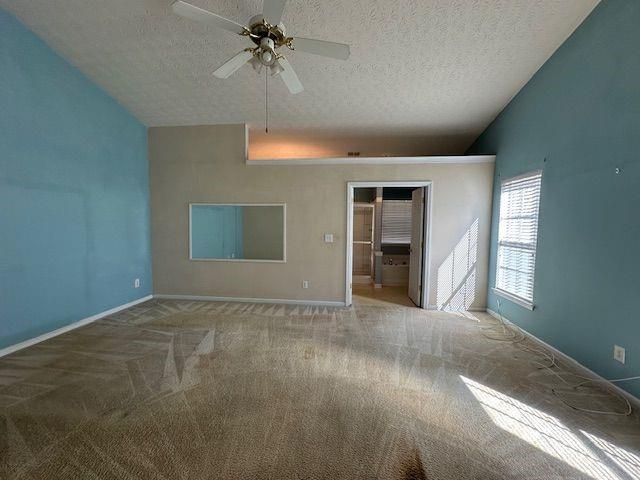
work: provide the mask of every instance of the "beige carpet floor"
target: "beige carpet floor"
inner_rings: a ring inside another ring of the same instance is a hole
[[[360,305],[347,309],[336,308],[172,301],[152,301],[0,359],[0,479],[274,479],[625,479],[640,478],[640,419],[636,413],[629,417],[603,417],[570,409],[550,389],[563,385],[555,375],[532,364],[537,356],[517,345],[486,339],[482,328],[494,321],[484,314],[457,315],[399,306]],[[586,407],[624,409],[620,401],[601,391],[587,390],[567,398]]]

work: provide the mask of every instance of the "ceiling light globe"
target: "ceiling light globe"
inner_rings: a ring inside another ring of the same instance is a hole
[[[265,51],[263,51],[261,55],[262,61],[266,64],[270,64],[273,58],[272,52],[271,52],[267,50]]]

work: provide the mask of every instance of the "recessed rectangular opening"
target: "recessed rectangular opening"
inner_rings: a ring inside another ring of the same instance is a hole
[[[286,204],[234,204],[194,203],[189,206],[190,227],[189,232],[189,259],[196,261],[280,262],[286,262]]]

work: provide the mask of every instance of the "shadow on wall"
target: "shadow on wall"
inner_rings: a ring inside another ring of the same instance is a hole
[[[436,297],[438,310],[453,311],[459,311],[468,310],[474,302],[476,294],[476,264],[478,256],[478,237],[479,219],[476,218],[451,252],[439,267],[437,274],[437,292]]]

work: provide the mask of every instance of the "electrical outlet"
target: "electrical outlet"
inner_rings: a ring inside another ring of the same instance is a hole
[[[302,283],[302,288],[304,289],[308,289],[309,287],[309,281],[307,280],[303,280]]]
[[[334,238],[333,234],[324,234],[324,242],[327,243],[332,243],[334,242]]]
[[[140,288],[140,280],[141,279],[138,278],[134,279],[134,288]]]
[[[626,352],[625,348],[617,345],[614,345],[614,354],[613,358],[617,361],[623,364],[627,363],[626,362]]]

